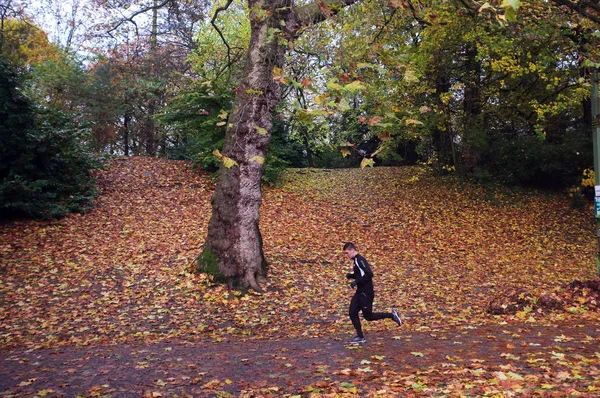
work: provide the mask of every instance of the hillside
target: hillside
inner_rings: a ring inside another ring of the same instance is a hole
[[[588,290],[574,301],[568,283],[595,278],[593,222],[589,210],[573,210],[567,200],[540,194],[500,195],[493,200],[484,199],[485,193],[476,187],[447,184],[420,168],[389,168],[291,171],[282,187],[265,189],[261,220],[266,255],[270,262],[270,280],[265,294],[240,297],[222,287],[212,287],[205,277],[188,273],[203,242],[210,213],[211,179],[191,171],[186,163],[145,158],[117,159],[99,175],[101,190],[95,209],[85,215],[72,215],[56,222],[20,221],[0,226],[2,268],[0,341],[2,346],[48,347],[167,339],[176,337],[220,340],[280,336],[351,336],[352,330],[346,314],[350,291],[343,276],[350,266],[340,250],[344,241],[354,241],[373,266],[377,294],[375,308],[397,307],[406,319],[406,328],[523,321],[544,325],[572,317],[599,317]],[[487,306],[493,299],[500,306],[489,312]],[[510,298],[520,300],[521,307],[511,307]],[[540,301],[552,303],[549,309],[539,305]],[[387,323],[376,329],[394,327]]]

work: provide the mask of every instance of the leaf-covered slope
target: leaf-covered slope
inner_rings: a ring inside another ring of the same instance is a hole
[[[0,346],[51,346],[181,338],[231,339],[331,335],[345,338],[353,333],[346,311],[352,291],[344,277],[351,264],[341,253],[343,242],[353,240],[370,262],[375,273],[376,311],[396,306],[405,316],[406,328],[425,328],[435,325],[506,322],[553,323],[569,317],[599,317],[590,294],[575,301],[564,295],[568,282],[594,278],[594,225],[589,211],[572,210],[566,200],[542,195],[497,196],[496,200],[482,200],[485,193],[472,186],[450,185],[419,168],[377,168],[366,170],[304,170],[291,172],[282,187],[265,189],[260,224],[270,265],[270,278],[265,295],[237,296],[223,287],[212,287],[204,277],[188,273],[205,237],[213,185],[207,176],[191,172],[186,163],[143,158],[117,159],[99,176],[101,191],[96,208],[86,215],[74,215],[54,222],[26,221],[0,225],[0,308]],[[525,305],[508,314],[494,315],[485,311],[488,303],[502,292],[526,292],[534,301],[547,294],[565,303],[564,310],[552,312]],[[367,334],[396,328],[395,324],[388,321],[364,325]]]

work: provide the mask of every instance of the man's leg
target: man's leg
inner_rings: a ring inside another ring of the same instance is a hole
[[[358,296],[360,294],[356,294],[352,297],[349,309],[349,316],[356,331],[359,338],[365,338],[362,331],[361,324],[359,316],[359,312],[361,309],[360,300]]]
[[[361,294],[361,309],[365,320],[369,321],[373,321],[383,319],[393,319],[392,313],[376,313],[372,312],[372,309],[374,297],[369,296],[363,293],[359,293]]]

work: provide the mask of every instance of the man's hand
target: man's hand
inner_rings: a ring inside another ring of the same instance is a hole
[[[352,273],[347,273],[346,276],[347,279],[352,279],[354,278],[354,274]]]
[[[354,288],[357,286],[357,282],[356,281],[352,281],[350,284],[351,287]]]

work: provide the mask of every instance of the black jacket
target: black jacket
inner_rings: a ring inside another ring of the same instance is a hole
[[[372,280],[373,274],[366,259],[359,254],[357,254],[352,261],[354,261],[353,274],[349,274],[349,278],[355,279],[357,286],[357,293],[364,293],[373,297],[374,293],[373,283]]]

